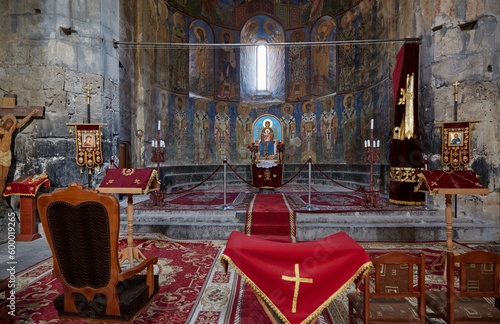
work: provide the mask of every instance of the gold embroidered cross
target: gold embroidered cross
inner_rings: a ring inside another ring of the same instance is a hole
[[[398,105],[405,105],[405,110],[404,117],[399,128],[398,139],[403,140],[405,136],[408,140],[414,136],[414,75],[412,72],[411,76],[407,73],[406,84],[406,89],[401,88],[400,93],[402,97],[398,99]]]
[[[296,313],[296,308],[299,290],[300,283],[313,283],[313,279],[311,278],[302,278],[300,277],[299,268],[299,264],[295,264],[295,275],[294,277],[283,275],[282,276],[282,280],[295,282],[295,285],[293,298],[292,309],[292,313]]]

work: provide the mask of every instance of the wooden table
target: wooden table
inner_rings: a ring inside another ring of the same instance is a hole
[[[439,188],[434,192],[437,194],[445,194],[445,211],[446,233],[447,251],[452,253],[453,249],[452,224],[452,198],[451,200],[452,195],[461,194],[474,194],[485,195],[489,193],[489,190],[486,188]]]
[[[283,164],[277,164],[273,166],[267,167],[259,167],[258,164],[252,164],[252,181],[253,186],[257,188],[268,189],[273,189],[278,188],[282,186],[283,170]]]
[[[106,175],[101,184],[97,189],[100,192],[114,194],[127,194],[127,247],[122,250],[119,255],[120,265],[127,260],[132,268],[134,260],[140,262],[146,259],[142,252],[134,245],[133,236],[133,217],[134,213],[133,208],[133,195],[138,194],[146,194],[149,192],[159,190],[158,182],[156,178],[156,170],[147,170],[152,172],[147,176],[154,179],[150,184],[145,184],[135,187],[118,186],[118,182],[116,187],[107,185],[112,182],[106,179],[112,178],[114,175]],[[121,170],[119,169],[108,169],[111,170]],[[135,170],[133,169],[123,169],[126,170]]]

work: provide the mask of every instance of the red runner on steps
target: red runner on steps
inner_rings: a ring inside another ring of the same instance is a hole
[[[255,194],[251,201],[247,210],[245,229],[245,233],[252,236],[256,235],[262,238],[275,241],[288,242],[296,242],[296,224],[295,213],[290,207],[288,202],[284,194]]]

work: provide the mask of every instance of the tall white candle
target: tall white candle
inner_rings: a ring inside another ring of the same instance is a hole
[[[380,147],[380,140],[377,140],[377,147]]]
[[[371,124],[370,129],[373,129],[374,127],[374,121],[375,120],[371,119]]]
[[[160,130],[160,124],[161,124],[160,120],[158,120],[158,130]]]

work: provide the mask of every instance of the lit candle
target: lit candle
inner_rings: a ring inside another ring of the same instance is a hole
[[[160,120],[158,120],[158,130],[160,130],[160,124],[161,124]]]
[[[371,124],[370,129],[373,129],[374,127],[374,121],[375,120],[371,119]]]
[[[368,139],[367,143],[367,147],[370,147],[370,141]]]

